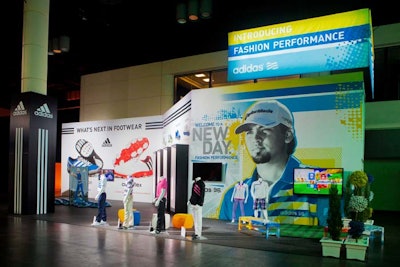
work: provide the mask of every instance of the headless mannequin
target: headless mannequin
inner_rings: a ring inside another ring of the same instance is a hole
[[[125,185],[123,198],[124,212],[124,216],[123,229],[133,228],[134,226],[134,222],[132,210],[133,206],[133,187],[134,183],[133,179],[134,178],[129,176]]]
[[[244,183],[242,182],[244,181],[240,181],[235,185],[231,200],[233,202],[232,213],[232,224],[237,218],[236,219],[236,214],[237,206],[239,205],[241,213],[241,217],[245,215],[244,208],[244,204],[247,203],[248,196],[249,192],[248,185]]]
[[[194,221],[194,228],[195,232],[192,236],[192,239],[200,239],[202,235],[202,209],[204,201],[205,189],[205,184],[202,180],[201,177],[196,177],[192,187],[192,194],[187,204],[188,204],[188,209],[190,214],[192,214]]]
[[[167,187],[167,178],[163,177],[162,178],[157,185],[157,188],[156,197],[153,202],[154,202],[155,207],[157,207],[157,220],[156,227],[155,231],[152,231],[153,233],[158,234],[163,231],[165,231],[165,215],[166,203],[167,191],[166,193]]]
[[[253,198],[254,204],[253,206],[254,210],[254,217],[258,217],[262,214],[266,223],[268,220],[268,212],[267,208],[268,200],[268,195],[269,187],[268,183],[263,181],[261,177],[257,181],[253,182],[252,186],[251,187],[251,194]]]

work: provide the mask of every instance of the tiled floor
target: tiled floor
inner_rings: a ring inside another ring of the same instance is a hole
[[[237,225],[222,221],[203,219],[203,240],[194,241],[180,235],[180,230],[171,228],[166,233],[155,236],[149,233],[149,223],[154,210],[150,203],[133,203],[141,213],[141,223],[133,230],[117,230],[117,210],[122,207],[122,202],[114,201],[107,209],[109,227],[94,227],[90,225],[97,209],[56,205],[55,213],[43,215],[24,215],[20,216],[7,214],[7,206],[0,206],[0,266],[67,266],[71,267],[86,266],[224,266],[382,266],[398,265],[400,254],[397,248],[399,235],[397,214],[392,212],[375,212],[375,224],[385,226],[385,241],[383,245],[378,238],[373,239],[368,249],[367,261],[346,260],[344,250],[340,259],[321,256],[321,247],[318,240],[282,237],[280,238],[272,237],[267,240],[258,233],[251,231],[238,232]],[[187,236],[191,234],[189,229]]]

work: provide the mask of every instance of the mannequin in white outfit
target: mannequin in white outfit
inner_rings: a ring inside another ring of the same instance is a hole
[[[196,177],[193,183],[192,188],[192,194],[188,202],[187,201],[188,209],[189,213],[192,214],[194,221],[194,227],[195,231],[192,237],[193,240],[197,239],[201,239],[202,235],[202,209],[204,201],[205,191],[205,184],[201,178],[202,177]]]
[[[251,186],[251,194],[253,198],[254,202],[253,208],[254,210],[254,217],[260,217],[262,213],[265,222],[268,222],[268,213],[267,209],[268,201],[268,196],[269,186],[267,182],[263,181],[264,180],[260,177],[257,181],[253,182]]]

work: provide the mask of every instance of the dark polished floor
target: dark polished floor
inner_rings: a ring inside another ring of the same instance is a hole
[[[376,212],[374,216],[375,224],[385,227],[385,240],[383,245],[377,237],[371,241],[368,249],[366,261],[346,260],[343,254],[340,258],[322,257],[321,247],[318,240],[286,237],[267,239],[256,231],[237,231],[237,225],[222,221],[207,219],[203,219],[203,231],[204,239],[194,241],[180,235],[180,230],[171,228],[165,233],[155,236],[149,233],[149,225],[154,209],[149,203],[134,203],[135,208],[141,212],[141,223],[132,230],[118,230],[117,212],[122,206],[122,201],[110,201],[112,206],[107,208],[109,226],[101,227],[94,227],[90,225],[98,210],[94,208],[80,208],[56,204],[55,212],[44,215],[9,215],[4,200],[0,206],[0,266],[71,266],[75,267],[86,266],[218,266],[348,266],[396,266],[400,259],[400,254],[397,248],[399,244],[398,214],[393,212]],[[189,237],[193,231],[189,230],[185,235]]]

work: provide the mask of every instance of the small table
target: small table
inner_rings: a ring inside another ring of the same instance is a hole
[[[254,230],[252,222],[253,221],[257,220],[262,221],[261,219],[256,217],[250,216],[240,216],[238,222],[238,229],[239,231],[242,230],[242,227],[245,227],[251,230]]]
[[[239,216],[238,229],[239,231],[242,230],[242,227],[246,227],[247,229],[254,230],[258,231],[262,233],[265,233],[266,237],[266,239],[268,239],[270,235],[274,235],[279,238],[280,236],[280,223],[276,222],[270,221],[265,222],[263,219],[251,216],[241,216],[240,218]],[[261,228],[259,227],[255,227],[257,226],[261,226]]]

